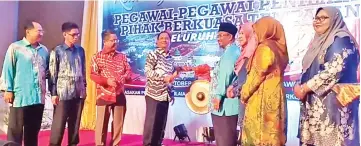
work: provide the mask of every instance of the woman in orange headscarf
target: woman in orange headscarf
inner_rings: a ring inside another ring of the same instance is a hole
[[[256,22],[253,26],[258,44],[255,53],[251,56],[247,65],[247,76],[245,84],[242,86],[240,96],[242,103],[246,104],[244,119],[243,124],[241,141],[243,146],[253,146],[257,145],[278,146],[286,144],[286,101],[283,84],[284,70],[288,63],[288,56],[284,31],[282,25],[278,21],[271,17],[263,17]]]

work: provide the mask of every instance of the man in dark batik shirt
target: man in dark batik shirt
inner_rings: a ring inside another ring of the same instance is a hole
[[[68,146],[77,145],[79,142],[79,130],[82,111],[84,104],[84,100],[86,96],[86,82],[85,55],[84,50],[81,46],[75,45],[79,38],[79,27],[75,23],[67,22],[62,25],[62,30],[64,38],[64,43],[55,47],[50,54],[50,60],[49,67],[50,75],[49,88],[51,92],[52,102],[54,105],[54,113],[51,131],[50,146],[60,146],[62,141],[64,131],[66,123],[68,123]]]
[[[170,41],[171,35],[168,31],[163,31],[158,34],[156,43],[157,47],[154,51],[150,52],[147,56],[145,67],[145,72],[147,80],[145,91],[146,112],[143,135],[143,146],[160,146],[162,142],[164,135],[165,128],[168,114],[169,102],[174,103],[174,98],[172,90],[172,84],[174,80],[178,74],[177,70],[174,65],[174,58],[170,56],[169,51],[171,40]]]

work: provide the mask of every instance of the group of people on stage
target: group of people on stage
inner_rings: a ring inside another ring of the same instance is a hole
[[[79,131],[80,121],[86,95],[86,80],[85,57],[84,49],[80,46],[76,44],[80,35],[79,28],[76,23],[68,22],[62,24],[61,29],[65,41],[50,51],[44,45],[40,44],[44,31],[41,25],[35,21],[27,21],[24,26],[25,34],[24,38],[11,44],[8,49],[5,56],[2,73],[2,90],[4,90],[4,98],[5,102],[11,104],[8,123],[8,131],[7,133],[8,141],[14,142],[21,145],[24,138],[24,146],[38,146],[38,134],[41,128],[43,116],[45,97],[47,92],[46,79],[48,79],[48,90],[50,91],[52,103],[54,104],[54,113],[51,128],[51,135],[49,145],[61,145],[62,139],[66,124],[68,125],[68,140],[69,145],[75,145],[79,143]]]
[[[211,114],[215,138],[217,146],[234,146],[238,145],[249,146],[281,146],[286,144],[287,138],[287,106],[283,82],[284,72],[289,60],[284,29],[280,22],[271,17],[263,17],[254,23],[244,23],[238,30],[232,23],[221,23],[217,37],[220,48],[224,49],[224,53],[214,67],[210,91],[212,112]],[[349,83],[358,83],[358,69],[360,57],[358,44],[347,28],[340,11],[335,7],[322,7],[317,10],[313,20],[315,35],[302,62],[303,68],[302,76],[299,83],[294,88],[294,94],[301,102],[301,111],[298,137],[302,146],[353,146],[360,145],[359,138],[359,130],[358,111],[359,101],[358,97],[347,97],[353,98],[349,104],[341,105],[332,89],[336,84]],[[241,132],[237,134],[237,122]],[[196,70],[193,68],[187,68],[184,70]]]
[[[212,115],[211,114],[216,142],[217,146],[234,146],[238,145],[249,146],[281,146],[286,144],[287,138],[287,106],[283,81],[284,71],[289,62],[285,33],[282,24],[271,17],[263,17],[254,23],[245,23],[237,30],[236,26],[229,23],[222,23],[219,28],[218,37],[219,46],[225,50],[219,61],[213,70],[214,74],[211,80]],[[347,28],[340,11],[334,7],[322,7],[317,10],[313,20],[315,35],[303,60],[302,76],[299,83],[294,88],[294,94],[301,102],[301,110],[299,130],[300,145],[305,146],[353,146],[360,145],[359,138],[359,128],[358,113],[359,99],[355,97],[352,102],[344,106],[340,104],[336,97],[336,93],[331,89],[334,85],[342,83],[357,83],[358,66],[360,58],[358,44]],[[237,134],[237,122],[241,132]]]
[[[212,109],[211,115],[215,134],[216,144],[220,146],[235,146],[239,144],[245,146],[280,146],[285,145],[287,138],[287,107],[283,83],[284,72],[289,60],[284,29],[280,22],[273,18],[266,16],[253,23],[245,23],[238,28],[230,23],[221,23],[219,29],[217,38],[220,48],[224,49],[224,53],[216,64],[212,72],[210,93]],[[8,140],[21,144],[24,138],[24,146],[38,146],[38,134],[40,130],[44,106],[47,78],[54,108],[54,113],[49,145],[61,146],[66,123],[68,127],[68,145],[77,145],[79,141],[79,127],[86,94],[86,66],[84,49],[76,44],[80,35],[79,28],[75,23],[69,22],[64,23],[61,28],[64,39],[63,43],[50,50],[40,43],[44,33],[40,24],[35,21],[29,21],[25,26],[25,36],[22,40],[12,43],[6,53],[2,74],[4,82],[4,98],[7,103],[11,103],[9,118],[8,134]],[[301,81],[294,88],[295,95],[302,101],[299,131],[300,144],[307,146],[352,146],[359,145],[358,98],[346,106],[339,105],[336,95],[331,89],[337,83],[356,83],[359,60],[359,47],[356,41],[347,28],[339,10],[334,7],[323,7],[318,9],[313,21],[315,36],[303,60],[303,71]],[[124,119],[126,111],[126,99],[124,93],[124,84],[130,79],[131,69],[126,56],[116,50],[119,41],[114,31],[107,30],[102,33],[103,49],[91,58],[90,71],[90,79],[95,82],[97,87],[95,145],[106,145],[107,128],[110,116],[113,115],[112,130],[112,145],[120,145]],[[145,67],[145,74],[147,79],[145,92],[146,110],[143,137],[143,146],[161,146],[164,135],[169,105],[174,100],[172,83],[181,71],[193,71],[196,67],[176,67],[173,59],[169,52],[172,34],[168,31],[162,31],[157,35],[156,44],[156,49],[147,55]],[[237,126],[241,126],[240,133],[237,133]]]
[[[263,17],[254,23],[249,22],[241,25],[239,29],[231,23],[221,23],[218,34],[218,42],[220,47],[224,49],[224,53],[214,67],[210,87],[210,93],[212,109],[211,115],[216,143],[217,146],[234,146],[238,145],[251,146],[280,146],[285,145],[286,141],[287,122],[286,109],[286,100],[283,85],[283,79],[284,71],[288,63],[288,55],[285,35],[282,24],[272,17]],[[240,134],[236,132],[238,124],[241,127]]]
[[[245,23],[238,28],[230,23],[220,23],[217,37],[220,48],[224,49],[224,53],[215,65],[211,79],[210,90],[212,112],[211,115],[217,146],[234,146],[238,145],[249,146],[282,146],[286,144],[287,138],[287,106],[283,83],[284,71],[289,61],[284,29],[280,22],[271,17],[263,17],[254,23]],[[306,146],[350,146],[359,145],[358,112],[359,99],[355,99],[345,107],[339,104],[335,92],[330,89],[338,83],[357,83],[358,66],[360,57],[358,44],[347,28],[340,11],[334,7],[323,7],[318,9],[313,20],[315,35],[303,61],[303,71],[301,80],[294,88],[295,95],[302,101],[299,131],[300,144]],[[175,67],[173,59],[168,52],[171,36],[170,32],[164,31],[157,36],[157,49],[147,55],[145,70],[147,80],[145,96],[147,112],[145,120],[143,145],[160,146],[164,135],[169,102],[174,101],[171,84],[180,71],[186,71],[197,70],[197,67]],[[237,125],[241,127],[240,133],[237,133]]]
[[[79,27],[74,22],[67,22],[62,24],[61,29],[64,40],[61,44],[50,50],[40,43],[44,33],[42,26],[37,21],[28,21],[25,25],[25,36],[22,40],[12,43],[9,47],[6,53],[1,78],[3,82],[2,87],[5,92],[4,97],[5,102],[11,104],[9,116],[9,122],[7,136],[9,141],[28,146],[38,146],[38,134],[41,128],[46,94],[46,79],[48,79],[48,88],[54,108],[53,118],[51,127],[50,146],[58,146],[62,145],[63,136],[67,123],[68,133],[68,145],[77,145],[79,142],[79,130],[84,101],[87,95],[86,92],[86,72],[85,51],[81,46],[77,45],[80,35]],[[113,117],[112,128],[112,145],[116,146],[120,144],[123,126],[124,117],[126,112],[126,101],[124,93],[124,83],[130,79],[131,70],[126,55],[116,51],[117,45],[119,41],[115,32],[108,30],[103,32],[103,49],[92,57],[90,67],[90,77],[96,84],[97,88],[96,107],[96,120],[95,141],[96,145],[106,145],[106,139],[108,123],[111,113]]]

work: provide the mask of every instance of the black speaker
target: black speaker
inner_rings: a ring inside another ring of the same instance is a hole
[[[176,126],[173,128],[175,133],[174,142],[175,140],[178,136],[178,140],[181,141],[185,140],[187,138],[189,142],[190,140],[190,139],[187,133],[187,130],[184,124],[179,124],[181,125]]]
[[[0,146],[22,146],[19,144],[14,142],[8,141],[0,140]]]

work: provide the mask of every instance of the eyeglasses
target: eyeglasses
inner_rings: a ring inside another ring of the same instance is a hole
[[[44,35],[45,31],[43,30],[32,29],[32,31],[39,33],[43,33]]]
[[[117,39],[113,40],[107,40],[114,43],[119,43],[119,40]]]
[[[225,37],[231,35],[229,34],[220,34],[216,36],[218,37],[216,38],[220,38]]]
[[[161,37],[157,39],[159,40],[169,40],[169,39],[168,35],[167,37]]]
[[[81,35],[78,33],[73,33],[75,34],[66,33],[69,35],[73,37],[77,36],[78,37]]]
[[[322,22],[330,17],[325,16],[321,16],[319,17],[317,16],[312,19],[316,22]]]

